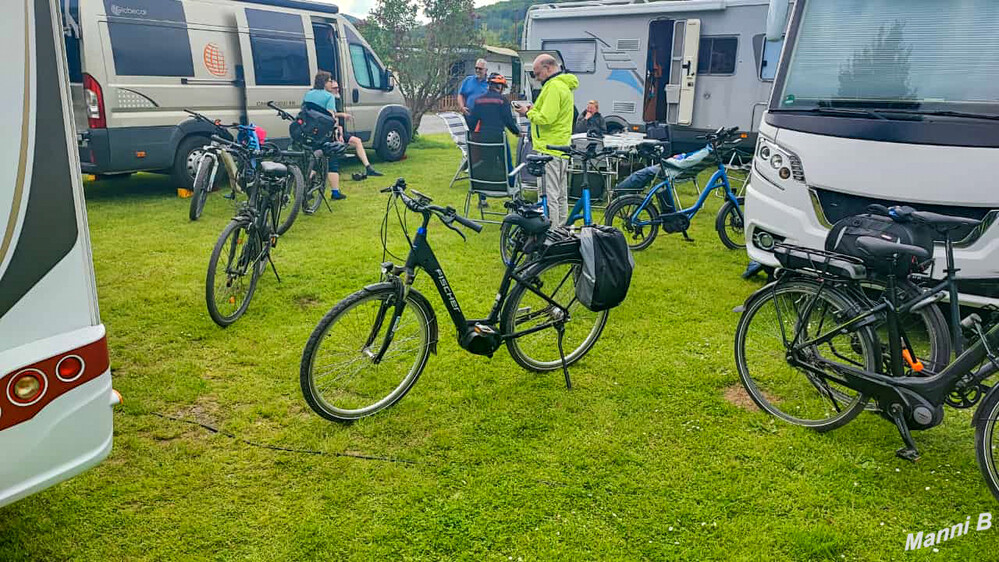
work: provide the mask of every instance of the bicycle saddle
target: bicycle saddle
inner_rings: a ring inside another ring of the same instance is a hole
[[[554,157],[550,155],[536,154],[527,154],[525,160],[529,163],[546,163],[552,161]]]
[[[277,162],[267,161],[262,161],[260,164],[260,173],[273,177],[284,177],[287,175],[288,171],[287,167],[283,164]]]
[[[536,216],[528,217],[515,213],[509,213],[503,220],[504,223],[520,227],[525,233],[533,235],[542,233],[549,229],[551,224],[549,220],[542,216]]]
[[[944,232],[961,228],[973,228],[979,226],[981,221],[969,218],[947,215],[924,211],[917,211],[909,207],[895,207],[891,212],[898,216],[904,217],[925,224],[930,227],[941,232]]]
[[[856,239],[856,245],[860,253],[867,254],[863,257],[878,260],[890,260],[894,255],[907,256],[912,256],[919,260],[925,260],[931,257],[931,253],[924,248],[912,245],[899,243],[868,236],[861,236]]]

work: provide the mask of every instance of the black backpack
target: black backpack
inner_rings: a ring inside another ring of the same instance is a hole
[[[579,236],[580,241],[579,251],[582,258],[581,271],[576,281],[576,296],[585,307],[592,311],[600,311],[612,308],[620,304],[625,298],[629,288],[634,266],[634,262],[625,237],[617,228],[606,226],[583,227]]]
[[[892,272],[891,262],[883,259],[876,259],[857,246],[856,240],[863,235],[885,240],[919,247],[927,250],[932,258],[934,248],[932,232],[925,227],[912,223],[901,223],[894,221],[891,217],[875,214],[862,214],[843,218],[835,223],[826,238],[825,250],[860,258],[867,268],[881,274],[903,276],[922,270],[928,261],[921,261],[911,255],[900,255],[895,268]]]
[[[329,112],[319,109],[314,104],[306,103],[289,127],[289,133],[294,142],[315,149],[321,148],[326,143],[332,141],[337,125],[337,121]]]

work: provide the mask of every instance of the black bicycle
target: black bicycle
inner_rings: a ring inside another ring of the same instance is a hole
[[[259,278],[269,262],[279,282],[279,276],[269,253],[280,235],[281,211],[286,206],[289,181],[300,187],[304,182],[297,166],[274,161],[273,159],[296,157],[295,153],[278,151],[272,148],[259,155],[272,160],[259,160],[255,167],[254,188],[249,191],[249,198],[219,236],[211,255],[206,280],[206,302],[211,319],[224,328],[236,321],[247,309],[254,293]],[[246,149],[238,144],[214,135],[212,139],[235,150]]]
[[[522,265],[507,265],[495,302],[486,319],[467,319],[428,240],[428,226],[433,216],[465,238],[454,222],[479,233],[482,226],[459,215],[454,208],[434,205],[429,197],[413,190],[413,198],[406,194],[403,178],[382,191],[391,193],[383,224],[382,241],[386,248],[387,222],[392,206],[399,201],[423,218],[403,267],[389,262],[382,263],[383,281],[358,291],[339,302],[319,322],[305,346],[300,369],[300,382],[305,399],[314,411],[328,420],[347,421],[369,416],[396,403],[413,387],[438,343],[437,316],[427,299],[412,286],[419,269],[430,275],[455,326],[460,347],[471,353],[491,357],[504,343],[518,365],[533,371],[563,370],[567,387],[572,388],[567,367],[582,358],[594,346],[606,323],[607,311],[590,312],[576,300],[575,285],[581,262],[577,238],[569,236],[554,240],[548,236],[549,222],[542,217],[525,218],[511,213],[506,218],[534,237],[523,245],[545,244],[545,251],[536,252],[534,248],[520,247],[517,252],[531,252],[535,257]]]
[[[957,279],[951,234],[954,230],[978,227],[981,221],[912,210],[907,207],[893,207],[888,213],[897,222],[912,228],[930,229],[945,239],[947,268],[945,280],[911,298],[899,298],[898,281],[909,274],[899,265],[928,261],[933,249],[863,235],[855,240],[861,257],[780,244],[774,251],[783,268],[776,281],[756,292],[747,302],[736,331],[735,354],[741,381],[754,401],[762,410],[791,423],[826,432],[846,424],[863,411],[870,397],[874,399],[877,412],[897,427],[906,446],[897,451],[898,457],[915,461],[919,456],[910,431],[932,428],[943,421],[945,404],[958,409],[979,405],[974,417],[978,463],[992,494],[999,500],[999,472],[997,468],[999,441],[999,387],[984,384],[999,368],[999,321],[987,331],[979,314],[971,314],[953,326],[952,341],[961,342],[961,327],[972,333],[974,343],[936,373],[921,363],[898,318],[938,300],[941,293],[951,296],[952,310],[958,311]],[[873,264],[887,264],[886,289],[877,303],[855,297]],[[888,338],[878,337],[877,328],[885,324]],[[887,339],[888,353],[882,353],[882,340]]]
[[[325,142],[318,146],[302,144],[292,140],[292,149],[302,153],[297,163],[303,174],[306,183],[302,199],[302,211],[308,215],[314,214],[324,202],[328,210],[332,213],[332,209],[326,197],[325,192],[329,170],[329,158],[338,157],[345,153],[347,147],[345,143],[335,142]],[[270,100],[267,105],[278,112],[279,116],[284,120],[294,122],[296,118]]]

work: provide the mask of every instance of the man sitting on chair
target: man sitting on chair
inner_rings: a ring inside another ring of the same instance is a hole
[[[506,129],[517,135],[521,134],[520,129],[513,114],[510,102],[502,94],[507,82],[504,76],[498,73],[491,73],[487,79],[488,89],[486,93],[477,98],[467,118],[470,134],[477,134],[479,139],[484,142],[498,142],[502,140],[505,145],[507,140],[504,134]],[[509,148],[507,148],[505,165],[507,173],[512,169]],[[480,207],[487,207],[485,196],[480,194]],[[512,177],[507,180],[513,182]]]

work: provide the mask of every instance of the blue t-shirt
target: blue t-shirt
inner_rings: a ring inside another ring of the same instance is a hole
[[[337,113],[337,97],[325,90],[310,89],[304,96],[303,103],[308,102],[313,103],[321,107],[325,108],[331,113]]]
[[[466,105],[470,110],[474,105],[476,99],[487,92],[488,86],[486,79],[479,80],[475,75],[466,77],[460,86],[458,93],[465,97]]]

